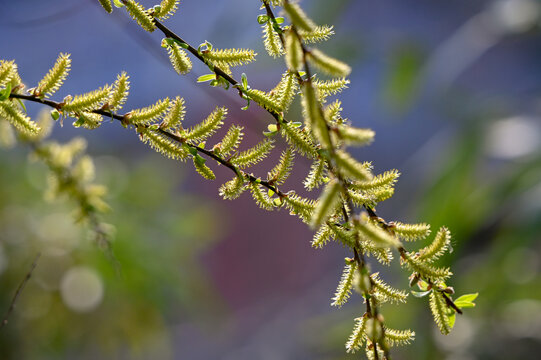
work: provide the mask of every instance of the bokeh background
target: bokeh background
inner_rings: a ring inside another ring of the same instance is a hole
[[[202,180],[190,166],[164,159],[139,142],[135,133],[110,122],[95,131],[76,130],[68,122],[55,128],[54,138],[62,142],[79,135],[86,138],[97,166],[98,181],[109,186],[108,201],[113,209],[104,219],[116,227],[114,252],[122,268],[121,276],[81,228],[73,224],[70,200],[47,203],[42,199],[48,173],[41,164],[27,162],[29,150],[22,145],[0,150],[0,309],[3,313],[38,252],[42,253],[32,277],[20,297],[6,327],[0,329],[0,359],[354,359],[365,355],[345,355],[344,344],[363,307],[357,294],[340,310],[329,306],[347,252],[337,243],[320,250],[310,248],[311,231],[285,211],[269,213],[259,209],[247,194],[233,202],[219,200],[217,187],[231,175],[217,166],[217,181]],[[454,234],[453,252],[442,260],[456,272],[451,285],[460,293],[480,292],[476,308],[459,317],[452,335],[440,336],[431,321],[426,299],[411,298],[407,306],[386,305],[383,311],[390,328],[412,327],[418,335],[414,344],[394,351],[395,359],[506,359],[535,358],[541,351],[541,41],[541,2],[533,0],[387,0],[375,1],[339,0],[304,0],[302,4],[317,22],[335,25],[336,35],[321,47],[352,65],[351,86],[342,96],[344,113],[356,126],[376,129],[376,143],[353,153],[360,159],[373,161],[377,172],[396,167],[402,174],[395,196],[377,208],[386,219],[406,222],[425,221],[436,227],[446,224]],[[237,95],[194,81],[207,70],[196,62],[190,76],[178,77],[170,67],[157,33],[143,33],[121,9],[108,16],[95,0],[1,1],[0,19],[0,58],[16,60],[25,83],[32,87],[51,66],[60,51],[73,54],[72,74],[55,98],[92,89],[112,81],[122,69],[131,75],[132,91],[125,109],[144,106],[166,96],[182,95],[187,103],[187,124],[196,123],[219,104],[230,108],[229,120],[247,127],[246,144],[254,144],[271,119],[253,105],[246,113]],[[258,61],[234,73],[246,72],[252,87],[272,89],[284,67],[282,61],[272,61],[263,49],[257,17],[261,2],[254,0],[184,0],[177,15],[165,23],[193,45],[208,40],[218,47],[249,47],[258,51]],[[395,266],[382,270],[393,285],[407,287],[407,276]],[[299,158],[294,175],[285,185],[295,188],[310,166]],[[36,115],[40,107],[28,104],[29,114]],[[299,116],[298,105],[290,116]]]

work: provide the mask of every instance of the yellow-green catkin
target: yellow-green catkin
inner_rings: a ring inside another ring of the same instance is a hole
[[[184,50],[177,44],[173,42],[168,44],[165,40],[162,43],[162,47],[167,47],[170,61],[173,67],[178,74],[185,74],[189,73],[192,68],[192,63],[190,59]]]
[[[24,134],[32,135],[33,134],[37,134],[39,131],[39,126],[34,122],[13,103],[9,101],[2,101],[0,104],[0,117],[4,118],[13,125],[16,129]]]
[[[102,6],[108,13],[112,13],[113,10],[112,5],[110,0],[99,0],[99,1]]]
[[[323,224],[333,213],[335,209],[340,202],[340,192],[341,186],[337,179],[332,179],[327,185],[323,193],[320,198],[312,216],[310,224],[311,228],[317,228]]]
[[[288,68],[292,71],[298,71],[302,69],[303,61],[303,51],[302,46],[298,37],[293,30],[288,30],[285,35],[286,62]]]
[[[160,4],[157,8],[157,11],[154,12],[154,16],[161,19],[166,19],[173,15],[177,10],[178,8],[179,0],[162,0]]]
[[[125,4],[126,9],[132,18],[145,30],[151,32],[155,31],[155,26],[154,21],[152,17],[147,10],[145,10],[143,6],[137,2],[133,0],[123,0],[124,6]]]
[[[274,30],[271,22],[269,21],[263,25],[263,31],[264,45],[266,50],[269,55],[275,58],[281,56],[284,52],[280,38],[278,34]]]
[[[282,5],[286,13],[292,24],[298,28],[308,32],[312,32],[316,26],[297,3],[287,2]]]
[[[71,64],[70,54],[60,53],[58,59],[54,65],[40,82],[39,82],[37,87],[33,91],[33,95],[43,97],[48,97],[54,94],[60,87],[63,83],[67,76],[70,70]]]
[[[308,59],[315,67],[331,76],[340,77],[347,77],[351,71],[351,67],[343,62],[329,56],[317,49],[312,49],[308,55]]]

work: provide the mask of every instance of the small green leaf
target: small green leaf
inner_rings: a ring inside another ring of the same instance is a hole
[[[274,199],[273,200],[273,204],[278,207],[282,205],[282,201],[281,198],[276,198]]]
[[[50,112],[52,119],[56,121],[60,118],[60,114],[58,110],[55,109]],[[79,120],[80,122],[80,119]]]
[[[261,25],[262,25],[268,22],[269,20],[269,16],[265,15],[259,15],[257,18],[258,23]]]
[[[273,190],[269,189],[268,192],[268,196],[269,198],[273,196],[275,194]]]
[[[200,76],[197,78],[197,82],[200,83],[209,81],[217,79],[215,74],[207,74],[205,75]]]
[[[211,51],[213,47],[213,46],[210,42],[206,41],[205,42],[200,44],[198,48],[198,51],[199,53]]]
[[[421,298],[425,296],[426,296],[432,292],[432,290],[427,290],[429,291],[419,292],[415,291],[411,291],[412,295],[416,297]]]
[[[242,81],[242,84],[244,89],[248,89],[248,84],[247,77],[245,73],[242,73],[241,77]]]
[[[284,18],[282,17],[276,17],[275,19],[276,23],[280,24],[284,23]]]
[[[268,131],[264,132],[263,131],[263,135],[267,137],[271,137],[278,133],[278,128],[276,124],[271,124],[269,125],[268,126]]]
[[[454,301],[455,305],[459,308],[470,308],[475,307],[475,303],[472,302],[478,297],[478,293],[473,293],[475,294],[466,294],[461,296]]]
[[[245,111],[249,109],[250,103],[250,98],[246,98],[246,97],[244,98],[248,101],[247,102],[246,106],[241,108],[241,109]]]
[[[73,126],[77,128],[83,125],[84,124],[84,120],[81,116],[77,121],[73,123]],[[57,120],[58,118],[55,119],[53,116],[54,121],[55,120]],[[51,114],[52,116],[52,111]]]
[[[119,0],[113,0],[113,2],[115,6],[115,7],[120,8],[124,6],[124,4]]]
[[[204,165],[206,161],[206,159],[205,159],[198,154],[196,154],[195,156],[194,154],[194,159],[195,163],[197,163],[199,165]]]
[[[293,122],[291,123],[294,127],[298,128],[302,126],[302,122]]]
[[[428,288],[429,284],[423,280],[421,279],[420,279],[417,284],[420,290],[421,289],[422,291],[426,291]]]
[[[175,43],[173,39],[169,38],[163,38],[161,42],[161,47],[166,48],[168,46],[173,46],[174,42]]]
[[[191,146],[188,146],[188,150],[190,153],[191,154],[194,156],[198,156],[197,149]]]
[[[174,38],[167,37],[163,39],[162,40],[162,47],[166,47],[164,45],[164,43],[170,46],[172,46],[175,44],[185,49],[186,49],[190,46],[188,44],[184,42]]]
[[[8,99],[10,94],[11,94],[11,83],[8,83],[5,89],[1,91],[0,92],[0,101],[3,101]]]
[[[466,308],[472,308],[476,306],[476,304],[474,303],[467,303],[461,302],[458,304],[455,303],[456,306],[461,309]]]
[[[23,101],[21,100],[23,99],[18,99],[18,98],[16,99],[17,101],[23,109],[26,114],[27,112],[27,110],[25,105]]]
[[[474,293],[470,294],[466,294],[461,296],[457,298],[455,302],[459,301],[463,301],[472,302],[478,297],[479,293]]]

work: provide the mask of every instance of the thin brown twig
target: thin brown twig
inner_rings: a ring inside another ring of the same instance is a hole
[[[34,259],[31,265],[29,270],[22,281],[19,285],[12,300],[8,309],[4,316],[3,320],[0,324],[0,328],[1,328],[8,324],[8,319],[11,314],[14,310],[16,303],[22,292],[25,286],[30,279],[40,257],[42,253],[38,253]]]
[[[444,298],[448,306],[450,307],[457,312],[457,313],[462,315],[463,313],[463,311],[457,306],[456,305],[445,292],[441,291],[440,292]]]

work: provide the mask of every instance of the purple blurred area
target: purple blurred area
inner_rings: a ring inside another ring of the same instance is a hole
[[[350,88],[342,94],[343,113],[355,126],[373,128],[376,132],[376,141],[370,147],[352,150],[357,158],[372,161],[377,173],[396,167],[402,174],[394,196],[377,209],[387,219],[415,222],[420,211],[416,204],[441,167],[444,158],[458,143],[467,126],[480,126],[488,121],[519,116],[527,117],[531,131],[539,131],[541,103],[540,5],[537,1],[405,0],[361,1],[349,0],[304,0],[302,4],[315,21],[335,25],[336,34],[322,49],[349,63],[353,68]],[[312,344],[314,335],[310,320],[331,317],[337,323],[360,315],[362,301],[356,294],[344,309],[332,309],[329,304],[342,270],[343,258],[350,255],[336,242],[321,250],[311,248],[312,231],[285,210],[269,213],[257,208],[247,192],[237,201],[219,201],[217,187],[233,176],[227,169],[216,168],[217,181],[209,182],[187,167],[188,180],[179,191],[191,192],[208,200],[215,199],[226,227],[219,232],[219,240],[200,259],[225,305],[227,316],[218,324],[198,323],[196,313],[188,320],[170,323],[174,359],[275,359],[342,358],[343,345],[332,351]],[[253,105],[248,111],[239,110],[244,104],[235,92],[196,83],[196,78],[209,70],[195,61],[193,70],[188,76],[178,76],[170,66],[165,51],[160,47],[161,33],[144,33],[120,8],[109,15],[93,0],[27,0],[23,1],[3,1],[0,16],[0,58],[16,60],[24,82],[30,86],[38,81],[53,63],[59,52],[70,52],[73,60],[71,74],[55,98],[92,89],[113,81],[123,69],[131,76],[131,91],[125,110],[145,106],[163,97],[181,95],[187,102],[187,125],[198,122],[218,104],[229,107],[228,121],[243,125],[248,129],[244,146],[255,143],[273,118]],[[258,62],[232,71],[237,79],[245,71],[252,87],[265,90],[271,89],[285,68],[282,60],[274,61],[264,51],[257,17],[261,2],[254,0],[183,0],[177,15],[164,23],[194,46],[208,39],[216,48],[239,47],[256,49]],[[68,123],[56,129],[54,136],[60,140],[83,134],[88,140],[91,154],[117,154],[133,162],[148,150],[135,135],[111,122],[92,132],[74,128]],[[283,187],[289,188],[301,183],[311,164],[299,157],[293,177]],[[391,279],[406,285],[405,275],[390,275]],[[301,116],[297,105],[289,116]],[[29,112],[37,114],[38,106],[29,105]],[[268,166],[257,167],[263,175]],[[140,1],[147,6],[153,5],[151,1]],[[500,159],[487,153],[487,158]]]

